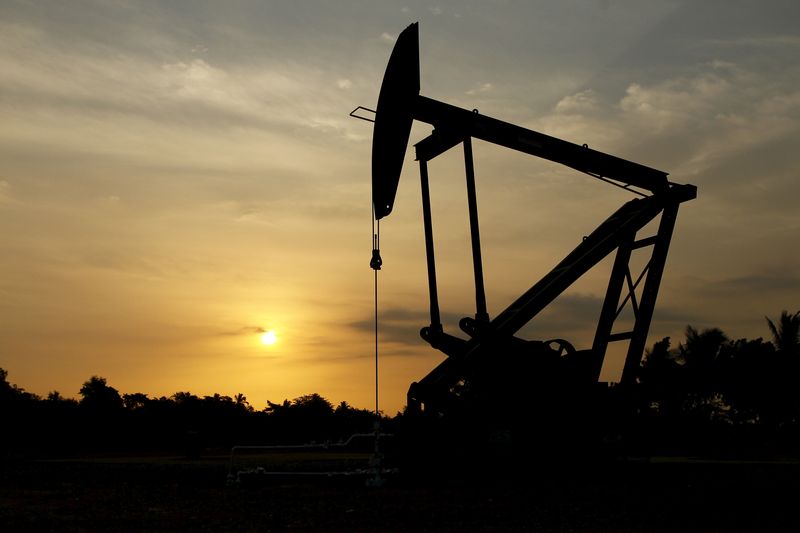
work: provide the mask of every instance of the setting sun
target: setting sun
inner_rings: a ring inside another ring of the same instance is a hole
[[[265,345],[272,345],[276,343],[277,339],[276,333],[272,330],[268,330],[262,334],[261,338],[261,342]]]

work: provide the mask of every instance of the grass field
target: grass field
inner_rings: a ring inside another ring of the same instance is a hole
[[[680,459],[620,462],[587,472],[558,467],[507,475],[492,479],[471,479],[468,464],[457,478],[421,481],[396,477],[380,489],[365,487],[363,478],[268,476],[246,487],[226,485],[230,456],[222,455],[190,460],[172,457],[104,457],[52,460],[3,459],[0,477],[0,531],[609,531],[800,531],[800,514],[796,509],[800,486],[800,465],[793,462],[714,462]]]

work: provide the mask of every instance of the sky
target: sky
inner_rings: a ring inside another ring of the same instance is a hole
[[[652,0],[372,2],[353,1],[5,1],[0,4],[0,362],[12,383],[43,396],[53,389],[72,397],[91,375],[100,375],[121,392],[168,396],[176,392],[244,394],[255,408],[313,392],[366,409],[374,407],[373,271],[368,268],[371,255],[370,157],[371,124],[347,116],[359,104],[373,109],[394,38],[410,23],[420,21],[421,94],[669,172],[672,181],[697,185],[699,198],[681,207],[648,343],[669,335],[677,345],[686,327],[719,327],[733,338],[769,337],[765,317],[800,309],[800,162],[800,4],[794,0]],[[475,141],[475,165],[489,311],[493,317],[524,292],[630,196],[626,193],[558,165]],[[382,269],[379,274],[380,408],[390,415],[402,408],[409,383],[421,378],[444,358],[418,337],[419,328],[429,323],[419,179],[410,147],[393,213],[381,222]],[[456,148],[429,164],[440,296],[446,331],[458,335],[457,319],[474,313],[462,152]],[[533,338],[565,337],[579,348],[589,347],[607,280],[607,261],[569,290],[525,330]],[[609,355],[603,379],[617,379],[621,361]],[[430,126],[415,124],[411,143],[430,134]],[[275,331],[276,344],[262,344],[262,332]]]

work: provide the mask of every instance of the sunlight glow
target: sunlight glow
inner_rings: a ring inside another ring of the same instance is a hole
[[[276,334],[274,330],[268,330],[262,334],[261,338],[261,342],[265,345],[272,345],[277,342],[277,338]]]

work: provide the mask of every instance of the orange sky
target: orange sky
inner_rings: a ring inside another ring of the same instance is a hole
[[[670,172],[673,181],[698,185],[699,199],[682,207],[650,336],[679,338],[686,325],[722,327],[732,337],[768,336],[763,316],[800,308],[800,274],[797,147],[800,140],[800,39],[797,2],[633,2],[580,2],[396,4],[392,2],[316,4],[316,10],[280,2],[173,2],[71,2],[3,3],[0,10],[0,363],[13,383],[42,395],[53,389],[72,397],[91,375],[100,375],[121,392],[245,394],[255,407],[313,392],[361,407],[373,406],[372,272],[370,268],[370,124],[346,116],[357,105],[373,107],[394,37],[410,22],[420,20],[423,94]],[[498,313],[554,264],[629,196],[559,166],[475,142],[475,159],[490,313]],[[402,407],[409,383],[424,376],[443,357],[418,338],[418,329],[427,324],[427,294],[417,172],[410,150],[393,214],[382,223],[383,269],[380,274],[382,405],[390,415]],[[454,334],[458,317],[473,314],[467,219],[459,150],[430,164],[442,309]],[[532,326],[544,338],[563,336],[586,348],[605,287],[602,270],[583,279]],[[278,343],[265,347],[258,336],[265,328],[277,331]],[[412,131],[412,143],[430,132],[420,124]],[[619,361],[610,360],[605,377],[614,378]]]

